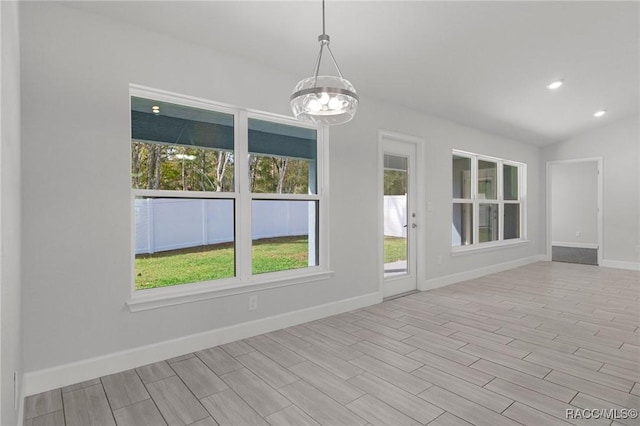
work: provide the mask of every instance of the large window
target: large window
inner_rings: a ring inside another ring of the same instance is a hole
[[[230,108],[202,100],[131,88],[131,180],[134,223],[134,290],[142,290],[193,283],[199,286],[227,287],[261,281],[260,276],[269,272],[271,281],[280,276],[287,279],[321,270],[320,219],[323,205],[321,180],[322,172],[319,151],[322,145],[321,130],[298,123],[291,119]]]
[[[478,247],[487,247],[517,241],[525,238],[523,215],[524,209],[526,164],[454,150],[452,158],[452,196],[453,200],[452,217],[452,247],[456,250]]]

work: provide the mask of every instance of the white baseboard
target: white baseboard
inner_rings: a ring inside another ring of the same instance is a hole
[[[545,261],[546,255],[537,255],[534,256],[494,265],[454,274],[425,280],[420,287],[421,291],[429,290],[464,281],[482,277],[488,275],[542,261]]]
[[[597,243],[593,243],[571,242],[562,242],[552,241],[552,246],[562,247],[575,248],[577,248],[598,249],[599,247]]]
[[[69,385],[142,366],[174,357],[299,324],[337,314],[361,308],[382,302],[381,295],[377,292],[361,296],[252,321],[145,346],[31,372],[25,374],[23,385],[25,395],[32,395]]]
[[[636,271],[640,271],[640,262],[630,262],[624,261],[606,260],[604,258],[599,266],[604,267],[612,268],[629,270]]]

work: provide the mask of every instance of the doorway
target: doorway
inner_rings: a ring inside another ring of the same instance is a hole
[[[553,261],[597,265],[602,263],[602,158],[589,158],[585,159],[554,161],[547,162],[547,259]]]
[[[418,241],[419,230],[418,199],[418,164],[417,159],[420,139],[386,132],[380,132],[380,209],[381,215],[380,240],[382,279],[382,293],[385,298],[417,290],[419,268],[417,263],[419,246]]]

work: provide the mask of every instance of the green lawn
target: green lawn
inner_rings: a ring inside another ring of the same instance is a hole
[[[162,252],[151,254],[136,255],[135,263],[136,289],[145,289],[226,278],[235,276],[234,247],[232,243],[224,243]],[[308,266],[307,239],[306,235],[297,237],[286,237],[256,240],[253,243],[253,274],[301,268]]]
[[[388,263],[407,259],[407,238],[384,236],[384,263]]]
[[[148,289],[186,283],[191,283],[233,277],[235,273],[234,262],[234,247],[232,243],[224,243],[169,251],[152,254],[146,254],[136,255],[135,261],[136,289]],[[257,274],[291,269],[304,268],[308,266],[308,242],[306,236],[254,240],[253,245],[253,273]],[[385,262],[389,262],[406,259],[406,240],[402,238],[385,237]]]

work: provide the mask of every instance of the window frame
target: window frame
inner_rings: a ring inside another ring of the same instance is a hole
[[[131,235],[130,257],[131,261],[130,282],[130,296],[126,303],[130,311],[134,312],[267,289],[329,279],[333,274],[328,265],[328,244],[329,180],[326,162],[328,158],[328,129],[300,122],[291,117],[229,105],[204,99],[132,84],[129,87],[129,111],[131,111],[131,97],[138,97],[234,115],[234,192],[161,190],[135,189],[131,187],[131,162],[128,169],[130,197]],[[135,198],[141,196],[171,198],[234,199],[235,253],[235,277],[192,283],[186,283],[151,289],[135,290],[135,249],[136,245],[135,212]],[[252,193],[249,186],[248,137],[248,123],[250,118],[312,129],[317,131],[316,194],[286,194]],[[252,234],[251,203],[253,199],[300,200],[318,202],[317,234],[318,244],[318,266],[257,274],[252,274]],[[128,144],[130,153],[132,140],[129,132]]]
[[[472,204],[472,243],[467,245],[454,246],[451,240],[451,250],[453,255],[527,243],[526,203],[527,173],[527,164],[520,162],[454,149],[451,156],[470,158],[470,193],[468,198],[454,198],[452,193],[452,208],[450,217],[453,221],[453,204]],[[480,242],[480,204],[492,204],[498,206],[498,239],[490,241]],[[479,174],[479,161],[496,163],[496,178],[497,182],[496,191],[496,199],[480,198],[478,190]],[[504,222],[505,204],[514,204],[519,205],[519,238],[504,239]],[[505,165],[517,168],[518,177],[518,196],[516,200],[504,200],[504,169]]]

